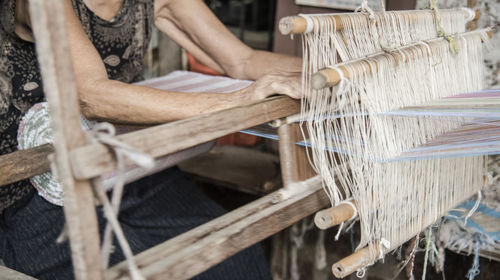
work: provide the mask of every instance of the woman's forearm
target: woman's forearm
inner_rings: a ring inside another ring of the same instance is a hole
[[[85,116],[91,119],[105,120],[116,123],[139,124],[157,124],[190,117],[200,114],[216,111],[240,105],[248,102],[252,100],[251,94],[247,94],[248,90],[244,89],[233,93],[186,93],[172,92],[141,86],[125,84],[121,82],[110,80],[102,80],[94,83],[88,87],[79,89],[82,112]]]

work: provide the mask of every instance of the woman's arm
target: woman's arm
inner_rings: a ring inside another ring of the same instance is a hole
[[[175,40],[186,49],[193,54],[203,63],[225,73],[234,78],[256,80],[270,73],[293,72],[297,73],[301,72],[301,58],[254,50],[245,45],[234,36],[215,16],[201,0],[155,0],[155,22],[157,27]]]
[[[109,80],[103,63],[97,51],[89,40],[73,10],[70,0],[65,0],[65,9],[71,53],[73,61],[75,77],[84,115],[92,119],[102,119],[122,123],[148,124],[161,123],[193,116],[203,113],[211,112],[247,103],[252,100],[262,99],[271,94],[266,91],[258,91],[265,81],[258,82],[248,88],[229,94],[205,93],[185,93],[171,92],[140,86],[131,85],[117,81]],[[277,83],[274,87],[280,91]]]

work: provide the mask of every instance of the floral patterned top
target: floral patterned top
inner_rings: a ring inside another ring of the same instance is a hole
[[[74,9],[87,35],[101,56],[110,79],[117,80],[128,83],[136,82],[142,79],[143,58],[148,48],[151,37],[154,7],[153,0],[124,0],[121,9],[113,19],[108,21],[100,18],[89,9],[82,0],[72,0]],[[15,152],[17,145],[17,132],[21,118],[28,109],[36,103],[44,101],[44,95],[41,77],[34,44],[20,39],[14,32],[14,21],[16,0],[0,0],[0,154]],[[15,202],[34,191],[28,180],[18,182],[0,187],[0,213]]]

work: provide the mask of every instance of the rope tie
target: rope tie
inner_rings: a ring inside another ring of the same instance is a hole
[[[437,23],[437,31],[438,37],[441,37],[448,41],[450,50],[452,54],[456,54],[458,52],[459,48],[455,38],[450,35],[446,34],[443,27],[442,26],[442,20],[440,12],[438,8],[437,1],[438,0],[429,0],[429,6],[432,11],[434,11]]]
[[[355,9],[355,12],[364,12],[369,14],[369,19],[373,22],[377,21],[376,20],[376,16],[375,13],[372,8],[369,7],[368,2],[367,0],[363,0],[361,4],[358,8]]]
[[[299,14],[299,16],[305,19],[307,24],[306,27],[305,33],[303,34],[312,32],[314,27],[314,23],[310,15],[306,14]]]
[[[366,267],[365,267],[358,269],[356,275],[357,277],[361,279],[365,277],[366,273]]]
[[[346,204],[352,207],[353,211],[353,215],[346,221],[349,222],[353,220],[358,216],[358,212],[356,207],[355,206],[351,201],[352,201],[352,197],[351,199],[343,201],[342,201],[335,206],[338,206],[344,204]],[[339,237],[345,222],[342,222],[339,226],[339,228],[336,235],[335,236],[335,241],[338,241]]]
[[[154,159],[150,156],[120,141],[115,137],[116,131],[113,125],[109,123],[98,123],[92,130],[95,140],[105,145],[113,151],[115,155],[117,164],[117,169],[118,173],[111,200],[110,202],[101,185],[101,181],[97,180],[94,189],[99,200],[103,206],[104,215],[108,221],[105,229],[103,245],[101,251],[103,258],[103,267],[107,269],[109,262],[109,256],[112,249],[112,231],[114,231],[120,246],[124,254],[133,280],[141,280],[145,279],[141,274],[135,262],[132,250],[126,239],[122,229],[117,219],[124,186],[125,158],[129,159],[136,164],[144,169],[149,170],[154,167]]]
[[[344,97],[344,94],[343,94],[348,84],[348,80],[349,81],[345,76],[343,72],[339,67],[335,66],[328,66],[328,68],[335,70],[339,74],[340,78],[340,83],[338,84],[338,88],[337,93],[341,93],[337,95],[338,97],[338,108],[344,108],[345,105],[347,101],[346,100]]]
[[[391,244],[387,239],[383,238],[381,238],[379,248],[379,259],[382,259],[384,256],[384,249],[389,251]]]

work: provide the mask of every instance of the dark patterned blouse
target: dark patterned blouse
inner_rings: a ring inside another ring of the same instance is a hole
[[[0,0],[0,154],[13,153],[17,148],[17,132],[20,121],[25,112],[33,105],[44,100],[41,77],[36,55],[34,44],[20,39],[14,32],[14,20],[16,0]],[[88,8],[82,0],[72,0],[75,12],[79,18],[86,33],[100,54],[105,65],[109,78],[129,83],[139,81],[142,76],[142,62],[149,45],[153,21],[153,0],[124,0],[120,11],[112,20],[108,21],[101,19]],[[25,180],[5,186],[0,186],[0,213],[15,202],[32,192],[33,188],[28,180]]]

